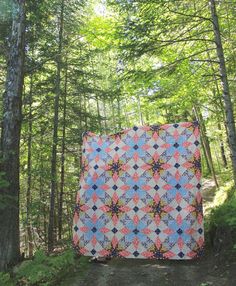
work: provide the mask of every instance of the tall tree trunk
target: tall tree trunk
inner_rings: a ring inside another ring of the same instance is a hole
[[[218,16],[216,11],[215,0],[210,0],[211,16],[212,16],[214,35],[215,35],[215,39],[217,55],[219,59],[219,67],[223,92],[223,97],[225,109],[226,119],[226,123],[228,131],[230,149],[231,151],[231,156],[233,171],[233,176],[235,186],[236,184],[236,134],[234,118],[233,109],[233,105],[231,101],[227,76],[224,54],[223,48],[221,40],[220,28],[219,27]]]
[[[20,189],[19,180],[19,155],[22,114],[22,92],[24,77],[24,52],[25,18],[25,0],[13,0],[13,15],[12,30],[6,81],[6,87],[3,99],[2,141],[1,152],[1,173],[4,177],[5,185],[1,181],[0,200],[0,271],[5,269],[9,266],[18,262],[20,257],[19,228],[19,193]]]
[[[227,168],[227,161],[225,153],[224,142],[223,144],[222,134],[219,135],[220,144],[221,156],[223,163],[224,167]],[[221,128],[221,125],[218,121],[218,128],[221,132],[222,129]]]
[[[116,99],[117,97],[117,103],[118,117],[118,130],[120,131],[122,127],[121,124],[121,103],[120,94],[120,90],[119,88],[118,93]]]
[[[27,144],[28,148],[27,169],[27,184],[26,205],[26,213],[27,219],[26,217],[27,225],[27,229],[28,245],[29,257],[33,257],[33,240],[30,215],[31,209],[30,211],[31,199],[31,190],[32,184],[31,165],[31,161],[32,141],[32,97],[33,81],[33,77],[31,74],[30,80],[29,101],[29,108],[28,129],[28,140]]]
[[[47,216],[48,210],[46,205],[45,204],[46,200],[46,196],[45,191],[43,179],[44,169],[44,164],[43,151],[44,150],[40,149],[40,157],[39,155],[40,161],[39,165],[40,170],[39,183],[39,189],[40,199],[43,204],[41,208],[40,209],[39,219],[41,216],[40,214],[43,214],[43,225],[42,229],[45,245],[47,245]],[[43,146],[44,142],[44,131],[42,125],[40,128],[40,146]]]
[[[194,106],[194,110],[197,118],[200,124],[200,128],[202,141],[205,149],[206,155],[206,157],[208,161],[212,176],[214,180],[216,186],[219,187],[215,172],[210,146],[210,144],[208,138],[206,134],[206,129],[202,115],[200,110],[198,110],[197,106]]]
[[[124,107],[125,117],[126,123],[126,127],[130,127],[129,114],[127,111],[127,105],[128,105],[126,97],[124,99]]]
[[[212,60],[211,62],[210,60],[210,65],[212,70],[213,78],[215,86],[215,87],[213,90],[213,92],[214,98],[219,99],[219,108],[220,108],[219,112],[217,107],[218,123],[218,128],[220,131],[222,130],[220,121],[221,122],[223,120],[224,124],[226,122],[226,118],[224,110],[224,106],[222,101],[220,89],[218,85],[218,79],[217,79],[215,70],[213,64]],[[227,161],[225,154],[225,150],[224,145],[222,138],[222,134],[220,134],[220,147],[222,160],[225,168],[228,166]],[[226,138],[228,146],[230,147],[229,141],[228,130],[226,124],[225,125]],[[211,60],[211,56],[209,52],[210,51],[207,51],[208,57]],[[207,44],[205,43],[206,44],[206,48],[208,48]],[[221,119],[221,113],[223,118]]]
[[[202,147],[203,151],[206,164],[207,170],[208,173],[206,174],[210,174],[211,172],[211,170],[208,158],[207,153],[205,148],[205,144],[202,144]]]
[[[84,95],[83,100],[83,107],[84,115],[85,129],[87,132],[88,128],[88,122],[87,107],[87,99]]]
[[[105,134],[106,134],[110,133],[108,132],[107,117],[106,105],[106,101],[104,97],[103,98],[103,110],[104,122],[105,130]]]
[[[64,188],[65,174],[65,147],[66,127],[66,118],[67,98],[67,91],[68,71],[66,66],[65,78],[63,107],[63,122],[62,139],[61,158],[61,175],[60,190],[59,199],[58,218],[58,238],[61,239],[62,237],[62,221],[63,201]]]
[[[58,53],[56,61],[57,67],[56,84],[55,88],[54,111],[54,121],[53,136],[51,164],[51,181],[50,204],[49,218],[48,233],[48,252],[52,251],[54,247],[55,237],[55,198],[57,186],[57,156],[58,134],[58,122],[59,104],[59,100],[61,92],[60,84],[61,82],[62,55],[61,57],[62,50],[63,32],[64,12],[64,0],[62,0],[61,5],[60,17],[59,24],[59,40]]]
[[[112,130],[115,131],[117,130],[116,121],[115,110],[114,101],[111,97],[109,104],[110,102],[110,108],[112,112]]]
[[[138,93],[137,97],[138,105],[139,119],[140,124],[143,125],[144,123],[143,119],[143,115],[141,109],[140,95]]]
[[[98,124],[99,130],[101,133],[103,128],[102,127],[102,123],[100,111],[99,100],[98,96],[96,94],[95,98],[96,100],[97,110]]]

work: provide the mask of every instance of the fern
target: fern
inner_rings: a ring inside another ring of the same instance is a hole
[[[20,285],[37,285],[46,286],[53,285],[55,281],[64,275],[70,268],[74,263],[73,252],[72,250],[68,250],[61,254],[56,256],[46,256],[42,250],[38,250],[35,254],[34,260],[30,261],[26,261],[21,264],[17,271],[16,275],[17,279],[20,283]]]

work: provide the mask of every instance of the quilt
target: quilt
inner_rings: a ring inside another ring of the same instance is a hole
[[[191,259],[201,256],[203,252],[204,242],[203,215],[201,188],[201,166],[199,126],[198,122],[182,122],[171,124],[135,126],[110,135],[98,135],[89,131],[83,132],[82,159],[82,167],[73,220],[73,246],[80,255],[90,256],[162,259]]]

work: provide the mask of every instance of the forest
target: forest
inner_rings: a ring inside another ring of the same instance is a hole
[[[236,242],[236,131],[235,127],[236,97],[236,0],[145,0],[40,0],[0,0],[0,95],[1,132],[0,151],[0,272],[0,285],[55,285],[76,266],[78,274],[90,267],[84,257],[75,260],[72,247],[73,214],[82,165],[81,160],[82,134],[88,130],[97,134],[110,134],[135,126],[192,121],[198,121],[200,125],[202,182],[207,186],[204,201],[206,247],[211,263],[217,267],[216,275],[226,280],[211,282],[209,277],[193,285],[232,285],[236,278],[234,273]],[[227,261],[228,269],[220,268],[222,261]],[[64,281],[63,285],[75,285]],[[175,285],[191,285],[180,283]]]

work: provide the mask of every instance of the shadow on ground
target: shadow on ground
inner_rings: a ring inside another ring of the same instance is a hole
[[[210,253],[206,253],[203,257],[197,260],[185,261],[154,260],[136,259],[126,259],[114,258],[106,264],[100,263],[92,263],[88,265],[87,269],[82,269],[78,266],[73,274],[71,272],[71,277],[67,277],[61,285],[70,286],[137,286],[206,286],[210,285],[219,286],[235,286],[236,276],[235,270],[236,268],[236,261],[227,262],[223,262]]]

